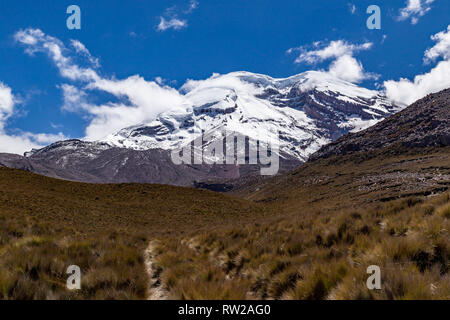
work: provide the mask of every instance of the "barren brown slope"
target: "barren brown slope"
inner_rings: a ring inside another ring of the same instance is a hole
[[[407,150],[385,150],[363,154],[337,156],[308,163],[290,173],[241,189],[237,193],[244,197],[287,212],[296,212],[306,207],[317,207],[333,210],[340,208],[358,207],[364,205],[414,196],[437,195],[450,189],[450,147],[444,148],[430,148]]]

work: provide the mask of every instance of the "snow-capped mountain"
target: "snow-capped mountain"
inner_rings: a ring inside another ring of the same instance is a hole
[[[326,144],[349,132],[354,132],[367,128],[399,110],[377,91],[369,90],[335,78],[323,72],[308,72],[284,79],[275,79],[268,76],[246,72],[235,72],[224,75],[215,75],[208,80],[188,81],[180,90],[184,98],[183,107],[168,106],[168,111],[161,114],[152,122],[126,128],[99,141],[92,142],[76,140],[61,141],[41,149],[26,153],[24,157],[0,154],[0,165],[23,169],[52,177],[87,182],[105,183],[136,182],[208,187],[214,190],[227,190],[237,181],[259,174],[260,165],[216,164],[189,164],[175,165],[170,152],[200,139],[203,132],[216,133],[222,130],[233,131],[235,135],[249,137],[246,141],[246,152],[256,145],[253,141],[275,141],[279,138],[280,172],[291,170],[307,160],[309,156]],[[204,152],[211,140],[194,149],[194,153]],[[214,139],[224,139],[222,134],[213,134]]]
[[[366,89],[333,77],[323,72],[310,71],[284,79],[275,79],[265,75],[243,72],[236,72],[224,75],[215,75],[209,79],[201,81],[189,81],[181,88],[186,100],[184,107],[162,113],[152,122],[127,128],[109,136],[101,141],[112,146],[137,150],[161,149],[170,150],[180,148],[205,132],[209,132],[217,128],[222,127],[255,140],[262,136],[275,138],[278,134],[280,141],[280,153],[303,161],[322,146],[349,132],[359,131],[375,124],[397,110],[386,98],[376,91]]]

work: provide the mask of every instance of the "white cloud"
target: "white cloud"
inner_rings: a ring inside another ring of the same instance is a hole
[[[6,119],[10,117],[13,111],[14,105],[15,104],[14,97],[10,88],[1,82],[0,83],[0,130],[4,129],[3,128],[4,123]]]
[[[450,87],[450,69],[449,38],[450,26],[449,25],[446,31],[441,32],[431,37],[433,40],[438,42],[435,46],[425,52],[424,59],[425,62],[430,63],[436,61],[440,56],[446,60],[440,62],[427,73],[415,76],[413,81],[403,78],[398,81],[391,80],[384,83],[386,94],[390,99],[399,104],[408,105],[425,96],[431,93],[434,93],[446,89]]]
[[[434,93],[445,89],[450,88],[450,61],[441,61],[438,65],[429,72],[424,74],[418,75],[414,78],[414,82],[408,79],[402,78],[398,81],[391,80],[383,82],[386,91],[386,95],[393,101],[402,105],[408,105],[422,98],[431,93]]]
[[[86,101],[87,96],[86,92],[72,85],[64,84],[58,87],[62,88],[63,94],[64,103],[62,107],[62,110],[70,112],[75,112],[82,111],[88,109],[88,105]]]
[[[187,24],[187,20],[182,20],[175,18],[171,18],[170,20],[166,20],[164,17],[160,17],[160,22],[157,28],[159,32],[160,31],[165,31],[169,29],[179,30],[188,26]]]
[[[104,137],[106,132],[109,134],[130,126],[154,120],[156,116],[165,111],[180,108],[184,102],[184,97],[176,90],[170,87],[158,85],[156,82],[146,80],[140,76],[136,75],[122,80],[118,80],[102,79],[98,81],[90,83],[86,88],[101,90],[112,94],[118,98],[126,98],[129,102],[128,104],[122,103],[110,103],[99,106],[90,106],[89,111],[94,117],[92,121],[86,129],[86,135],[89,140],[96,140]]]
[[[417,24],[419,20],[420,17],[424,16],[427,12],[431,10],[431,4],[435,1],[433,0],[407,0],[406,6],[407,7],[400,9],[400,14],[398,18],[400,21],[404,21],[410,19],[412,24]]]
[[[57,141],[68,139],[63,133],[53,134],[44,133],[40,133],[34,134],[36,133],[23,132],[20,137],[25,138],[30,141],[34,144],[37,144],[36,148],[41,148]],[[30,150],[31,149],[27,148],[26,151]]]
[[[34,148],[38,148],[42,146],[40,146],[29,139],[27,137],[21,136],[8,135],[2,131],[0,131],[0,152],[5,153],[19,154],[23,156],[24,152],[32,150]]]
[[[97,68],[99,67],[99,59],[95,57],[93,57],[89,51],[80,41],[76,40],[71,40],[71,44],[73,48],[74,47],[77,53],[82,55],[85,56],[92,65]]]
[[[379,77],[374,74],[366,73],[362,65],[358,60],[353,57],[349,55],[343,55],[336,60],[331,63],[328,73],[337,78],[354,83],[358,83],[364,80],[369,79],[375,79]]]
[[[431,39],[436,42],[436,45],[429,49],[425,53],[424,62],[427,63],[435,62],[439,58],[441,57],[446,60],[450,60],[450,24],[445,32],[443,31],[431,36]]]
[[[180,30],[188,26],[188,20],[184,17],[190,14],[199,6],[199,2],[195,0],[191,0],[187,6],[187,8],[183,10],[176,6],[173,6],[166,9],[164,14],[158,18],[161,20],[157,26],[157,30],[161,32],[171,29],[176,30]]]
[[[312,64],[324,61],[330,59],[335,59],[345,55],[349,55],[351,56],[356,52],[364,50],[368,50],[374,45],[370,41],[359,45],[351,44],[346,41],[342,40],[338,40],[327,43],[320,41],[313,43],[313,50],[310,50],[305,46],[289,49],[287,53],[291,53],[296,51],[300,51],[300,55],[296,58],[295,63],[303,63]]]
[[[131,76],[125,79],[106,78],[102,77],[92,68],[84,68],[76,65],[70,55],[79,54],[85,55],[85,50],[70,51],[59,40],[44,34],[41,30],[27,29],[16,34],[16,39],[25,46],[25,51],[29,53],[43,52],[48,55],[58,68],[62,76],[74,83],[60,85],[63,94],[64,102],[62,109],[69,112],[81,112],[90,122],[86,129],[86,140],[97,140],[126,127],[151,121],[162,112],[180,107],[184,102],[183,96],[176,90],[170,87],[161,85],[153,81],[148,81],[138,75]],[[93,91],[103,91],[116,97],[115,101],[111,101],[98,105],[89,102],[89,94]],[[80,48],[86,48],[81,43],[76,46]]]
[[[352,56],[357,52],[371,49],[374,43],[367,42],[360,44],[353,44],[343,40],[337,40],[326,43],[319,41],[308,47],[304,46],[290,49],[286,52],[291,53],[299,51],[300,55],[296,58],[295,63],[300,63],[313,64],[322,62],[328,60],[333,60],[330,65],[328,73],[338,78],[348,81],[356,83],[360,82],[366,79],[376,78],[376,75],[365,72],[362,63]],[[312,48],[312,50],[308,50],[308,48]]]
[[[11,89],[0,81],[0,152],[21,154],[34,148],[40,148],[49,143],[51,143],[65,138],[62,133],[56,134],[58,135],[40,133],[36,134],[28,132],[18,132],[15,134],[8,134],[6,131],[7,120],[11,118],[14,114],[14,108],[17,100],[13,94]]]
[[[61,133],[57,134],[37,134],[26,132],[20,132],[17,134],[8,134],[3,131],[0,131],[0,152],[7,153],[18,154],[22,155],[26,152],[36,149],[42,148],[47,145],[55,142],[67,139],[68,138]]]
[[[34,53],[41,52],[46,53],[59,69],[61,75],[72,80],[90,81],[98,79],[99,77],[93,69],[89,68],[82,68],[77,65],[67,56],[68,50],[60,40],[45,34],[39,29],[32,29],[28,29],[19,31],[15,35],[15,40],[20,43],[26,46],[25,52],[32,56],[36,54]],[[75,44],[75,50],[80,50],[81,46],[77,48]]]

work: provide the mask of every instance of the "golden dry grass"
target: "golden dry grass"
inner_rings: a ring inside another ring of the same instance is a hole
[[[264,209],[249,201],[199,190],[166,186],[129,184],[115,185],[100,185],[76,183],[48,178],[17,170],[0,168],[0,255],[0,299],[146,299],[148,279],[144,266],[143,253],[150,240],[162,236],[179,236],[186,233],[194,233],[210,229],[211,224],[217,227],[242,223],[254,216],[264,216]],[[66,290],[67,268],[71,265],[78,265],[82,271],[82,291],[70,291]]]
[[[450,198],[447,194],[426,200],[415,198],[410,198],[356,211],[343,210],[334,214],[319,212],[305,212],[283,218],[276,222],[251,225],[179,239],[166,238],[161,241],[160,254],[156,262],[162,270],[162,278],[173,299],[450,299],[450,277],[449,272],[450,248],[448,208],[450,204]],[[378,265],[382,271],[382,290],[369,290],[366,286],[366,268],[371,265]]]
[[[154,265],[170,298],[184,299],[448,299],[450,290],[448,273],[450,204],[448,195],[436,196],[446,190],[450,181],[445,180],[450,171],[449,148],[367,156],[340,157],[308,164],[286,175],[268,180],[258,186],[248,186],[237,193],[241,198],[206,191],[157,185],[124,184],[114,185],[83,184],[52,179],[17,170],[0,168],[0,299],[146,299],[150,282],[145,270],[144,251],[150,241],[158,240],[158,254]],[[370,291],[365,287],[366,269],[369,264],[378,264],[382,268],[383,291]],[[65,286],[67,267],[74,263],[82,268],[82,291],[68,291]]]

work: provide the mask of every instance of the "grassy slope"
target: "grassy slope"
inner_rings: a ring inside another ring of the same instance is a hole
[[[235,192],[239,196],[274,207],[278,210],[293,212],[300,210],[305,207],[335,210],[339,208],[359,207],[376,202],[384,202],[404,197],[437,194],[447,190],[450,185],[450,147],[445,148],[436,148],[408,150],[385,150],[375,153],[357,154],[330,158],[308,163],[287,174],[275,177],[255,186],[250,185]]]
[[[413,150],[409,152],[386,150],[377,154],[337,157],[310,163],[289,174],[267,180],[264,185],[249,186],[238,193],[263,205],[277,218],[271,221],[259,220],[256,224],[177,239],[165,238],[161,240],[158,262],[162,271],[162,278],[173,298],[204,299],[285,298],[289,299],[362,298],[401,299],[405,298],[450,299],[450,280],[448,272],[450,257],[449,195],[435,197],[449,188],[450,180],[450,148]],[[380,265],[383,273],[384,289],[379,292],[370,291],[365,287],[366,269],[371,264]]]
[[[91,185],[55,180],[16,170],[0,169],[0,298],[99,298],[129,299],[146,297],[149,280],[144,269],[143,253],[150,240],[156,240],[158,253],[154,266],[171,298],[209,298],[218,299],[241,298],[449,298],[449,195],[425,198],[431,193],[439,193],[448,187],[447,175],[450,171],[449,149],[430,149],[398,155],[389,151],[364,160],[358,156],[334,158],[306,165],[290,174],[272,179],[263,186],[250,186],[239,193],[250,201],[204,191],[156,185]],[[382,268],[384,288],[381,292],[368,291],[365,286],[367,264],[377,264]],[[83,272],[82,290],[76,293],[65,290],[66,268],[73,263],[79,265]]]
[[[180,239],[166,238],[161,240],[156,267],[162,270],[161,277],[171,298],[180,299],[450,299],[450,278],[449,274],[450,248],[449,234],[450,222],[450,196],[446,195],[426,200],[409,198],[368,209],[338,211],[333,214],[305,210],[288,218],[281,218],[276,222],[212,232]],[[369,291],[366,286],[366,268],[371,265],[379,265],[382,273],[382,290]]]
[[[264,216],[264,209],[248,201],[205,191],[167,186],[127,184],[119,185],[104,185],[84,184],[57,180],[17,170],[0,168],[0,298],[38,299],[55,298],[145,298],[148,280],[143,265],[143,252],[150,239],[162,236],[177,236],[196,233],[216,227],[240,224],[257,215]],[[66,269],[71,264],[79,265],[83,273],[82,291],[76,293],[65,291]]]

